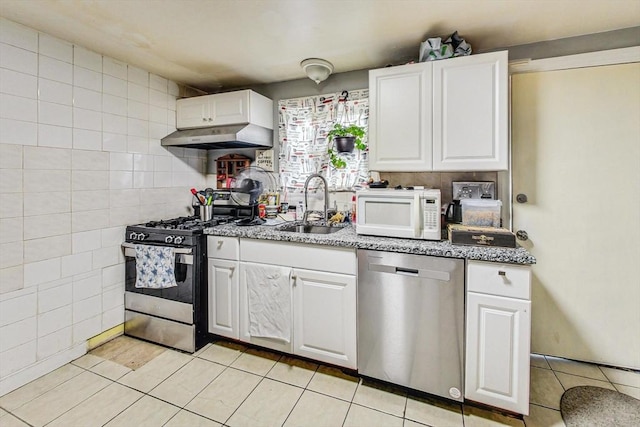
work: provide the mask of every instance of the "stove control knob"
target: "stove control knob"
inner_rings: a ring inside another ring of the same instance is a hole
[[[130,233],[129,238],[133,240],[136,240],[137,238],[137,234],[135,232],[131,232],[133,233]]]
[[[169,244],[173,242],[175,237],[170,235],[165,238],[165,243],[168,243]]]
[[[144,240],[146,236],[145,235],[144,233],[139,233],[137,236],[137,240],[141,240],[140,241]]]
[[[184,239],[183,237],[177,236],[176,238],[175,236],[174,243],[176,244],[180,244],[182,243]]]

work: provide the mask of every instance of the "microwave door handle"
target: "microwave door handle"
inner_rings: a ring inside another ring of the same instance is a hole
[[[421,231],[420,210],[421,206],[420,205],[420,198],[421,200],[420,194],[416,193],[415,195],[414,193],[414,213],[413,217],[414,221],[414,236],[417,238],[421,237]]]

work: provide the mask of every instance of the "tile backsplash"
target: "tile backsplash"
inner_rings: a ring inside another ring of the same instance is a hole
[[[405,186],[418,185],[422,185],[426,188],[436,188],[441,190],[442,200],[442,205],[445,206],[452,201],[452,182],[457,181],[491,181],[496,182],[496,194],[498,195],[498,172],[380,172],[380,179],[389,181],[389,186],[392,187],[399,185]]]
[[[175,129],[175,101],[179,93],[178,85],[162,77],[10,21],[0,18],[0,395],[68,361],[74,352],[83,351],[87,339],[123,322],[124,258],[120,248],[126,224],[190,214],[191,196],[188,188],[205,186],[206,151],[162,147],[159,140]]]

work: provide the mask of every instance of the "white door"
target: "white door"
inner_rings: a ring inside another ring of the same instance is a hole
[[[298,269],[294,269],[293,274],[295,278],[294,287],[294,353],[299,355],[353,369],[357,368],[356,359],[356,280],[354,276]]]
[[[529,336],[531,301],[468,292],[467,297],[467,306],[465,398],[527,415],[529,407]]]
[[[374,70],[369,71],[370,105],[369,136],[370,169],[376,171],[431,171],[432,143],[432,130],[431,126],[432,112],[432,63],[420,63]]]
[[[208,314],[209,332],[215,334],[235,339],[239,338],[238,288],[238,262],[212,258],[208,258]]]
[[[498,52],[457,58],[449,60],[435,61],[433,66],[433,171],[508,170],[508,51]]]
[[[208,96],[188,98],[178,100],[176,106],[176,126],[178,129],[202,127],[211,125],[211,119],[209,101],[211,97]]]
[[[532,270],[532,301],[533,307],[532,352],[640,369],[640,290],[637,265],[640,259],[640,109],[640,63],[628,64],[512,75],[513,225],[513,229],[527,231],[529,240],[520,242],[538,259]],[[516,203],[517,194],[527,195],[527,203]]]

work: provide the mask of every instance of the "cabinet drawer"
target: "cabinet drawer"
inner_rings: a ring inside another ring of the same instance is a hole
[[[354,248],[349,248],[287,242],[269,241],[249,239],[242,239],[241,261],[245,261],[307,269],[312,270],[355,275],[357,270],[356,252]]]
[[[215,258],[233,260],[239,260],[239,239],[235,237],[211,236],[207,236],[207,256],[210,258]]]
[[[530,300],[530,293],[531,271],[530,267],[470,260],[467,263],[467,290],[475,292],[521,299]]]

